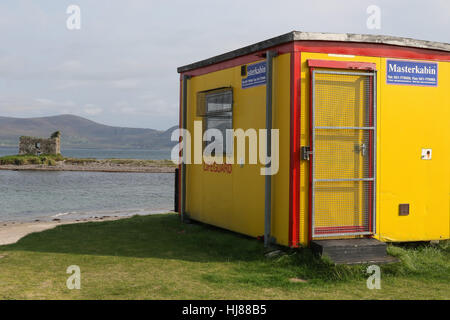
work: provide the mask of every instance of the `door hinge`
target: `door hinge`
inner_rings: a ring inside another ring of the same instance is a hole
[[[312,152],[310,147],[308,146],[302,146],[301,149],[301,159],[303,160],[307,160],[309,161],[310,159],[310,155],[314,152]]]

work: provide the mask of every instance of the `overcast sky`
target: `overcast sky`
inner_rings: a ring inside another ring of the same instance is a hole
[[[40,0],[1,0],[0,5],[0,116],[31,117],[71,113],[105,124],[121,126],[166,129],[177,123],[179,94],[177,67],[294,30],[318,32],[342,32],[395,35],[450,43],[450,0],[411,1],[341,0],[276,1],[252,0],[163,0],[159,1],[143,0]],[[71,3],[81,7],[81,30],[71,30],[66,28],[67,8]],[[366,10],[369,5],[378,5],[381,9],[381,30],[369,30],[366,26],[367,15]]]

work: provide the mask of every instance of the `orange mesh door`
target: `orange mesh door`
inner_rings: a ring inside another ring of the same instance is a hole
[[[312,234],[313,238],[362,235],[373,233],[375,210],[375,187],[376,183],[375,162],[376,147],[375,100],[375,72],[340,72],[312,70],[311,87],[312,100],[311,109],[311,140],[312,144],[311,183],[311,212]]]

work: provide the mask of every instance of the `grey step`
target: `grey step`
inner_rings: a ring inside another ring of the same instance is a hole
[[[311,242],[311,248],[317,255],[326,256],[334,262],[339,264],[344,263],[354,264],[357,263],[366,263],[378,261],[378,263],[382,263],[393,262],[391,258],[387,254],[386,250],[387,246],[386,244],[375,239],[369,238],[361,238],[357,239],[324,240],[315,240]]]
[[[364,259],[358,258],[353,258],[341,259],[334,260],[332,261],[336,264],[344,264],[348,265],[361,264],[384,264],[400,262],[398,258],[387,255],[383,256],[385,257],[381,257],[365,258]]]

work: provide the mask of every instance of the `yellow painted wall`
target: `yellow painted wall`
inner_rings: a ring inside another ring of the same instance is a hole
[[[438,87],[428,87],[397,85],[386,85],[386,59],[382,59],[381,70],[381,119],[380,124],[381,152],[380,203],[380,239],[389,241],[441,240],[449,238],[450,218],[449,196],[450,190],[450,62],[438,62]],[[410,203],[410,216],[398,216],[398,206],[402,203]],[[421,160],[421,148],[433,148],[433,157],[431,161]]]
[[[260,175],[261,164],[254,165],[248,164],[248,150],[247,152],[247,163],[242,167],[238,164],[232,165],[232,174],[204,171],[202,165],[187,165],[187,179],[186,210],[192,219],[200,221],[252,236],[260,236],[264,234],[264,176]],[[274,58],[273,129],[280,129],[280,168],[278,174],[272,177],[273,199],[272,224],[272,234],[280,245],[288,245],[289,201],[290,117],[290,54],[284,54]],[[189,80],[188,91],[188,130],[194,133],[193,120],[203,120],[196,113],[197,97],[197,92],[224,87],[233,87],[234,102],[233,109],[233,129],[241,128],[245,130],[250,128],[265,129],[265,85],[241,90],[241,67],[237,66],[203,75],[193,77]]]
[[[439,72],[438,87],[426,87],[395,85],[386,85],[386,58],[357,56],[353,57],[332,56],[325,54],[301,52],[301,146],[309,145],[309,71],[307,59],[316,59],[358,61],[375,63],[378,71],[377,86],[377,195],[377,238],[386,241],[412,241],[442,239],[448,239],[450,231],[450,106],[450,62],[439,62],[438,68]],[[309,163],[302,160],[300,183],[300,242],[305,246],[308,242],[308,189]],[[399,216],[398,206],[403,203],[410,203],[411,211],[410,216]],[[421,160],[421,148],[433,148],[433,159],[429,161]]]

